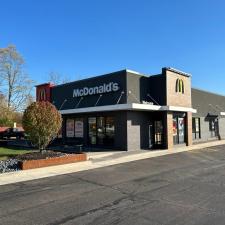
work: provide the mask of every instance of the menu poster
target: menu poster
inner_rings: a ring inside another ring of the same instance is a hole
[[[83,124],[83,120],[81,119],[76,119],[75,124],[75,137],[79,138],[83,138],[83,132],[84,134],[83,130],[83,126],[84,128]]]
[[[74,137],[74,120],[72,119],[67,119],[66,124],[66,136],[69,137]]]

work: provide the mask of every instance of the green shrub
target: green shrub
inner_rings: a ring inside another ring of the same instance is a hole
[[[45,150],[47,146],[50,142],[52,140],[55,138],[58,132],[61,127],[62,121],[61,115],[55,107],[55,106],[48,102],[42,102],[44,101],[40,102],[35,102],[28,106],[24,113],[22,121],[23,127],[25,131],[33,145],[35,145],[41,151]]]

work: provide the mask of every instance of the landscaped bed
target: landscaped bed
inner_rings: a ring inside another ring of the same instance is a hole
[[[20,169],[19,167],[19,163],[18,159],[14,158],[17,157],[19,155],[34,152],[34,150],[27,150],[16,148],[10,148],[0,147],[0,173],[16,171]]]
[[[86,161],[87,159],[86,154],[82,153],[76,154],[71,154],[59,152],[50,151],[40,152],[32,150],[22,150],[6,149],[2,149],[1,147],[0,151],[0,155],[4,153],[3,152],[7,153],[5,152],[12,153],[7,155],[8,158],[2,158],[3,159],[2,161],[0,157],[0,173],[21,170],[31,169],[56,165],[77,162],[82,161]]]
[[[20,170],[21,168],[22,170],[38,168],[56,165],[71,163],[83,161],[87,161],[87,157],[85,153],[71,154],[64,153],[58,152],[48,151],[43,153],[38,152],[34,153],[21,155],[16,157],[17,160],[18,158]]]

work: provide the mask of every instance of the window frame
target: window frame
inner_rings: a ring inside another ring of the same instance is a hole
[[[201,125],[200,121],[201,123],[200,117],[193,117],[192,120],[192,136],[193,136],[195,140],[201,139]],[[196,121],[198,121],[198,132],[196,129]]]

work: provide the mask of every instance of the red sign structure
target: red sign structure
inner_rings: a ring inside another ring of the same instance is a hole
[[[51,102],[51,89],[54,85],[51,83],[44,83],[46,84],[41,84],[36,86],[36,101],[47,101]]]

